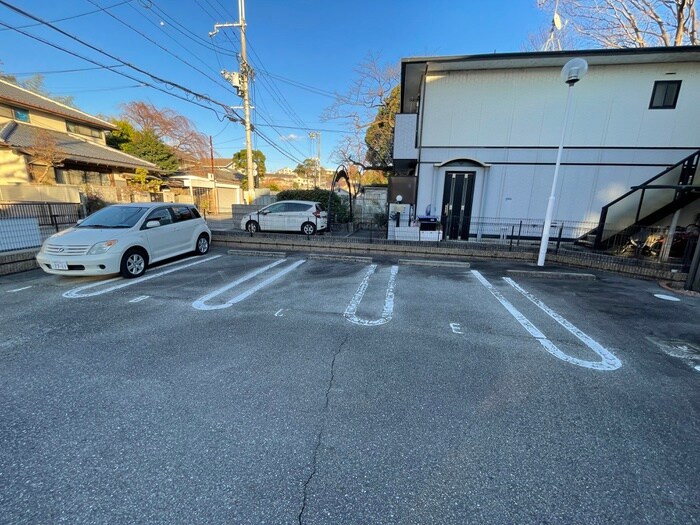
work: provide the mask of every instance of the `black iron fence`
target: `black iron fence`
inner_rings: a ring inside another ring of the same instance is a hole
[[[83,217],[82,209],[80,204],[64,203],[0,203],[0,252],[5,252],[39,247],[47,237],[55,233],[75,225],[77,221]]]

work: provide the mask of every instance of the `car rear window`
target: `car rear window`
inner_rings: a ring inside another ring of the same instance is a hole
[[[174,213],[176,222],[180,222],[190,220],[194,218],[192,212],[190,208],[186,206],[174,206],[172,209],[173,213]]]

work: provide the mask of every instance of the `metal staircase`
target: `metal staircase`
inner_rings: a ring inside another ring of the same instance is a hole
[[[698,176],[698,166],[700,158],[700,149],[671,167],[640,185],[632,187],[630,191],[603,207],[598,227],[591,233],[595,233],[594,247],[599,250],[622,244],[645,227],[653,225],[700,198],[700,176]]]

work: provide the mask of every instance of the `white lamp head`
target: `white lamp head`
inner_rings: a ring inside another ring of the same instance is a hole
[[[588,68],[588,63],[583,58],[574,58],[567,62],[562,69],[561,73],[561,77],[564,82],[570,85],[575,84],[583,78],[587,72]]]

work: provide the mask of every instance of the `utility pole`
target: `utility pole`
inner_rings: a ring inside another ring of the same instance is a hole
[[[315,132],[310,132],[309,136],[312,140],[316,139],[317,142],[316,147],[316,153],[317,163],[315,171],[315,186],[319,187],[319,183],[321,176],[321,133],[317,131]],[[312,158],[313,156],[313,147],[312,149]]]
[[[214,30],[208,34],[213,37],[220,28],[233,27],[240,27],[241,51],[239,61],[240,73],[221,72],[222,76],[236,88],[239,96],[243,97],[244,120],[246,140],[246,167],[248,202],[250,205],[253,201],[255,196],[253,155],[252,150],[252,128],[250,114],[250,81],[253,75],[253,71],[247,60],[246,32],[245,9],[245,0],[238,0],[239,16],[239,22],[235,23],[231,23],[215,24]]]

